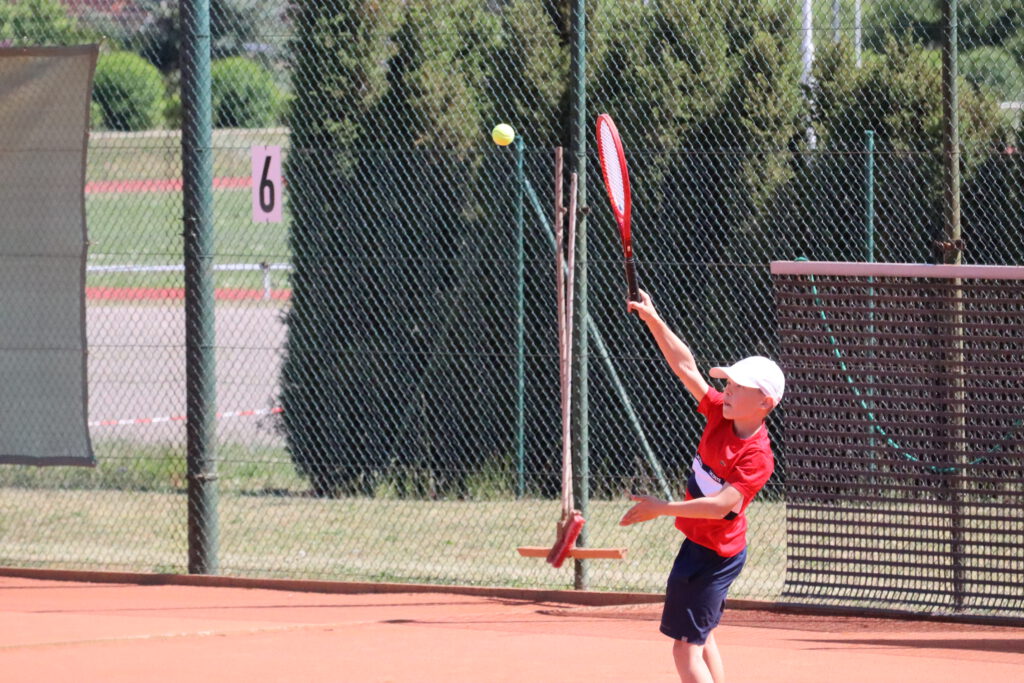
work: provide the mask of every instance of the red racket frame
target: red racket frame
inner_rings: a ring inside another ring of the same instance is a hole
[[[606,112],[597,117],[596,130],[598,152],[603,178],[610,204],[618,226],[623,248],[627,284],[628,296],[631,301],[640,301],[631,233],[631,210],[632,206],[628,167],[620,135],[612,117]],[[623,206],[621,210],[615,200],[605,159],[608,153],[616,155],[619,166],[623,191]],[[614,150],[606,150],[602,134],[602,128],[608,128]]]

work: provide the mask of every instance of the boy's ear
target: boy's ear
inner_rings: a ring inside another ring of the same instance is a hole
[[[772,397],[765,395],[762,400],[762,404],[765,408],[766,414],[771,412],[775,406],[775,401]]]

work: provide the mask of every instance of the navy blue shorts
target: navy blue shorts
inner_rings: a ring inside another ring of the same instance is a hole
[[[668,580],[660,631],[671,638],[697,644],[704,644],[712,630],[718,625],[724,610],[726,597],[729,587],[739,574],[746,560],[746,548],[735,556],[727,558],[686,538],[681,547]]]

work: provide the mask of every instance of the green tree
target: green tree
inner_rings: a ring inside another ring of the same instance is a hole
[[[737,56],[730,50],[726,8],[689,3],[635,1],[603,6],[595,17],[589,61],[588,100],[593,111],[611,113],[616,119],[622,135],[629,141],[631,174],[635,178],[636,198],[650,215],[659,215],[662,201],[672,201],[661,190],[669,169],[678,167],[682,151],[701,142],[718,122],[717,116],[730,105],[726,101],[729,85],[737,65]]]
[[[928,47],[936,48],[941,44],[943,33],[943,6],[950,0],[902,0],[895,2],[863,3],[865,14],[865,39],[867,46],[879,52],[884,51],[891,36],[905,36],[913,42]],[[961,48],[965,50],[983,46],[1000,46],[1019,28],[1021,19],[1019,0],[961,0],[958,4],[958,36]]]
[[[368,5],[360,2],[342,2],[332,7],[312,0],[293,4],[290,16],[295,31],[291,46],[293,87],[297,96],[290,112],[291,148],[286,171],[292,218],[289,238],[294,266],[292,277],[293,305],[288,314],[287,356],[282,371],[282,404],[286,407],[284,425],[288,446],[298,471],[308,477],[317,495],[328,495],[363,484],[364,457],[371,457],[370,465],[385,458],[378,407],[376,368],[355,356],[365,335],[368,298],[380,288],[371,286],[367,264],[358,257],[373,245],[356,206],[360,198],[355,144],[365,132],[369,114],[389,90],[387,65],[398,49],[392,39],[401,16],[393,4]],[[352,386],[365,386],[361,401],[352,401]]]
[[[630,164],[636,178],[636,199],[643,202],[645,212],[662,218],[667,225],[685,224],[692,235],[685,245],[686,259],[713,260],[722,258],[721,245],[730,243],[722,231],[755,230],[756,216],[766,210],[775,189],[789,179],[787,151],[798,132],[801,110],[798,64],[792,59],[795,15],[789,5],[752,10],[743,2],[689,3],[621,3],[609,9],[593,52],[592,105],[617,115],[631,148]]]
[[[959,2],[958,33],[963,46],[968,49],[983,46],[1001,46],[1020,27],[1022,19],[1020,0],[985,0],[983,1],[963,1]]]
[[[898,2],[864,3],[864,37],[866,46],[878,52],[883,51],[891,36],[904,36],[916,43],[934,47],[941,43],[942,33],[942,0],[902,0]]]
[[[508,122],[523,135],[529,147],[547,150],[557,145],[568,146],[569,132],[565,125],[568,119],[568,80],[569,67],[567,2],[555,3],[545,2],[546,11],[541,11],[536,0],[513,0],[500,12],[501,36],[490,56],[489,76],[483,84],[490,107],[491,120]]]
[[[736,187],[741,198],[731,204],[737,231],[729,237],[734,244],[748,244],[747,248],[734,250],[735,257],[742,262],[752,259],[763,261],[774,250],[775,240],[770,227],[775,209],[773,200],[781,187],[792,179],[793,169],[789,153],[799,149],[805,134],[806,104],[798,85],[801,67],[792,57],[795,44],[792,31],[798,17],[792,6],[778,5],[773,8],[749,13],[739,54],[738,70],[733,76],[729,94],[732,144],[742,150],[743,157],[739,164]],[[736,16],[742,16],[736,7]]]
[[[765,297],[765,284],[759,273],[744,280],[751,259],[760,259],[778,240],[773,233],[776,193],[791,177],[790,149],[805,127],[801,125],[803,108],[799,84],[799,20],[792,3],[707,2],[690,3],[638,1],[600,5],[592,21],[588,101],[593,115],[606,110],[616,118],[626,146],[634,201],[634,230],[643,283],[658,299],[683,312],[674,325],[710,361],[769,349],[771,341],[762,337],[767,326],[751,315],[751,301]],[[635,332],[621,313],[621,282],[621,253],[607,230],[613,223],[603,197],[592,200],[590,254],[591,310],[603,323],[606,340],[633,339]],[[644,422],[651,424],[675,423],[679,417],[659,413],[659,406],[675,406],[677,386],[664,379],[659,365],[635,367],[623,378],[631,395],[643,397]],[[601,368],[592,362],[591,435],[592,443],[617,443],[630,431],[621,422],[621,409],[601,374]],[[622,460],[594,447],[591,466],[612,484],[644,475],[643,471],[624,470]],[[668,429],[647,436],[656,452],[672,453],[680,436]],[[680,479],[687,464],[678,459],[663,463],[670,478]],[[737,283],[735,297],[723,297],[722,275]],[[632,346],[614,351],[628,356],[636,352]]]
[[[876,236],[878,260],[930,261],[932,238],[942,220],[943,179],[941,62],[937,51],[891,37],[883,53],[867,55],[862,69],[855,66],[851,45],[846,42],[819,50],[815,74],[816,82],[814,127],[818,134],[821,153],[816,165],[809,166],[799,181],[808,211],[800,220],[813,231],[805,240],[810,257],[859,260],[863,258],[864,174],[864,131],[874,131],[876,148],[875,167]],[[969,184],[998,141],[1007,139],[1008,127],[997,100],[961,79],[959,90],[963,180]]]
[[[90,34],[79,27],[59,0],[20,0],[0,4],[0,45],[65,45],[74,44],[90,39]]]
[[[476,1],[405,3],[342,3],[328,8],[310,0],[294,7],[292,146],[288,172],[293,220],[290,238],[296,266],[283,385],[286,433],[293,459],[318,493],[373,492],[387,476],[408,494],[443,495],[463,493],[462,474],[487,456],[497,441],[492,390],[505,392],[494,343],[509,336],[505,330],[484,323],[498,273],[488,271],[490,243],[503,239],[482,205],[487,190],[474,191],[483,170],[478,150],[503,104],[494,100],[500,72],[494,58],[504,50],[500,17]],[[452,383],[452,377],[480,377],[472,386]]]
[[[181,42],[180,0],[134,0],[139,12],[134,14],[118,15],[104,12],[97,8],[83,14],[83,22],[100,34],[106,36],[122,49],[133,51],[143,55],[163,72],[168,74],[179,70]],[[259,54],[273,62],[283,58],[283,44],[288,32],[284,6],[279,0],[210,0],[210,34],[212,56],[216,59],[234,56]]]
[[[734,69],[727,75],[725,95],[713,116],[690,137],[689,147],[699,153],[682,157],[680,167],[691,167],[687,200],[668,225],[682,231],[680,262],[694,264],[677,275],[686,299],[697,313],[688,315],[686,334],[706,356],[708,363],[759,353],[767,355],[774,353],[769,286],[763,270],[749,265],[766,263],[778,254],[785,241],[778,231],[779,219],[790,207],[778,197],[794,175],[794,165],[804,158],[807,123],[806,101],[800,87],[798,4],[792,3],[760,3],[752,8],[739,2],[725,6],[725,34]]]
[[[1016,101],[1024,99],[1024,69],[1009,50],[997,47],[979,47],[962,54],[959,63],[959,72],[967,81],[976,86],[989,89],[993,95],[1003,101]]]

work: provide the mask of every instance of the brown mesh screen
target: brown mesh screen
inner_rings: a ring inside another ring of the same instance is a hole
[[[773,274],[778,313],[781,360],[788,377],[784,424],[786,446],[787,568],[784,597],[790,601],[984,613],[1024,612],[1024,445],[1022,423],[1024,416],[1024,280],[988,278],[984,268],[963,271],[976,277],[955,278],[912,276],[891,265],[874,276],[830,275],[825,263],[820,274],[783,274],[776,263]]]

